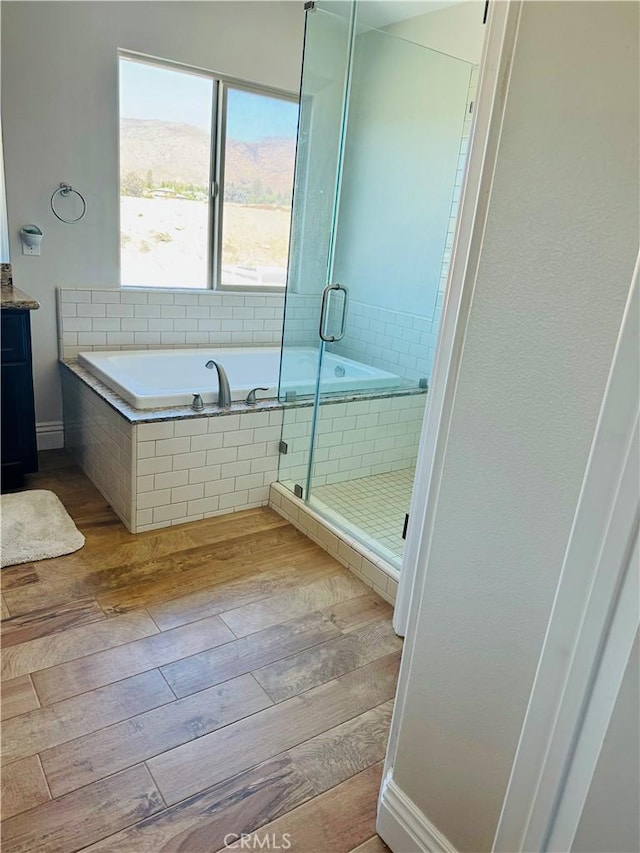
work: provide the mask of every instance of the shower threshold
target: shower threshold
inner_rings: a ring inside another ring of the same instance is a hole
[[[401,536],[405,515],[410,500],[414,469],[408,469],[392,474],[374,475],[345,483],[315,487],[324,499],[314,498],[310,505],[292,494],[293,483],[272,483],[270,491],[269,505],[343,564],[390,603],[395,602],[404,541]],[[332,490],[338,487],[339,505],[348,507],[348,518],[335,510],[336,493]],[[354,503],[359,507],[359,521],[364,527],[354,525]],[[356,485],[358,496],[344,487]],[[332,500],[332,507],[328,506],[323,500]],[[332,489],[330,493],[322,493],[322,489]]]

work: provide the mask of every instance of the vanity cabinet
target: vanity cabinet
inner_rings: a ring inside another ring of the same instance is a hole
[[[30,329],[30,310],[2,309],[1,314],[1,470],[2,489],[8,489],[20,484],[24,474],[37,471],[37,456]]]

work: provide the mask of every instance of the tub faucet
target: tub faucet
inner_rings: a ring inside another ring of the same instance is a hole
[[[205,367],[209,369],[216,368],[218,377],[218,406],[222,408],[228,408],[231,404],[231,393],[228,378],[225,370],[222,364],[213,360],[206,361]]]
[[[256,392],[259,391],[267,391],[270,389],[267,387],[263,387],[259,386],[249,391],[245,401],[246,405],[257,405],[258,399],[257,401]]]

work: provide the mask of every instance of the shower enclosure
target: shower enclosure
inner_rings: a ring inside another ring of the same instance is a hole
[[[440,321],[471,122],[471,100],[475,77],[475,66],[422,45],[413,39],[407,21],[380,29],[368,25],[362,14],[374,4],[330,1],[307,5],[299,131],[281,369],[280,396],[285,405],[279,475],[280,483],[345,532],[385,559],[392,570],[401,568],[404,518],[409,506],[420,433]],[[365,366],[377,369],[374,385],[359,380]],[[335,354],[347,359],[336,366]]]

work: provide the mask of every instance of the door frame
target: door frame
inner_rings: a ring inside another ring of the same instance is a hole
[[[571,849],[640,623],[640,594],[638,529],[640,522],[640,448],[639,423],[640,414],[638,348],[640,339],[639,256],[637,262],[558,585],[557,591],[495,838],[493,849],[505,853],[525,850],[566,851]]]
[[[523,0],[500,0],[488,4],[487,28],[479,72],[479,81],[467,163],[436,352],[419,445],[406,541],[393,620],[394,629],[399,636],[406,636],[411,612],[417,609],[426,571],[450,422],[483,239],[510,76],[512,60]]]

